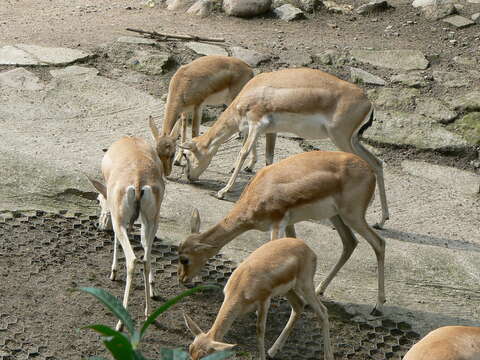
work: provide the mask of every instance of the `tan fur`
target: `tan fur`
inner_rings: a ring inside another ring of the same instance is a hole
[[[163,180],[163,167],[154,148],[144,140],[136,137],[123,137],[110,146],[102,161],[102,172],[105,180],[106,186],[96,181],[91,181],[100,193],[102,212],[110,212],[115,238],[111,280],[115,280],[117,271],[117,250],[119,241],[126,258],[127,277],[123,302],[123,306],[127,308],[131,284],[136,262],[144,263],[145,294],[146,298],[145,316],[149,315],[151,310],[150,297],[154,297],[153,286],[153,273],[150,262],[152,244],[158,225],[160,208],[163,197],[165,186]],[[128,238],[127,227],[134,222],[139,215],[142,226],[142,244],[144,248],[144,255],[143,260],[137,259]],[[129,199],[128,193],[133,187],[134,199]],[[121,329],[121,323],[117,323],[117,329]]]
[[[269,351],[269,355],[273,357],[283,345],[303,309],[304,303],[310,304],[319,317],[320,325],[323,329],[324,343],[324,358],[333,360],[333,352],[330,344],[328,314],[326,309],[316,297],[314,287],[313,280],[316,269],[316,255],[302,240],[294,238],[283,238],[267,243],[256,250],[238,266],[229,279],[224,290],[225,297],[216,319],[212,327],[207,333],[203,333],[198,326],[186,315],[187,325],[196,337],[189,350],[193,360],[198,359],[218,349],[221,343],[225,349],[228,345],[221,342],[237,317],[256,310],[258,311],[257,330],[257,341],[260,360],[265,358],[265,352],[264,339],[267,313],[271,299],[275,296],[285,294],[292,306],[292,313],[291,318],[275,343]]]
[[[157,150],[160,158],[164,164],[166,177],[170,174],[172,167],[175,152],[176,140],[178,135],[173,132],[180,114],[182,121],[182,142],[186,141],[186,132],[187,114],[192,112],[192,137],[198,136],[201,121],[202,107],[209,104],[230,104],[243,87],[253,76],[251,68],[244,62],[234,57],[220,56],[203,56],[186,65],[180,67],[171,79],[165,110],[165,114],[161,136],[157,140]],[[220,98],[211,99],[212,95],[221,93]],[[178,162],[182,157],[177,157]]]
[[[365,214],[375,188],[375,175],[367,163],[356,155],[343,152],[313,151],[292,156],[275,164],[266,167],[260,170],[243,192],[236,204],[220,222],[203,233],[191,235],[182,242],[179,248],[180,257],[189,263],[179,265],[179,277],[182,282],[187,282],[197,275],[207,260],[219,252],[222,247],[241,234],[249,230],[271,231],[271,239],[284,236],[294,236],[294,223],[305,220],[329,218],[335,226],[341,237],[344,249],[340,259],[317,291],[322,294],[336,274],[348,259],[358,243],[350,228],[356,231],[369,242],[376,254],[378,265],[378,295],[376,309],[380,309],[385,300],[384,289],[384,263],[385,241],[365,222]]]
[[[456,326],[445,326],[432,331],[410,349],[403,359],[406,360],[480,360],[480,327]]]
[[[382,162],[358,142],[358,132],[363,124],[369,120],[373,107],[363,91],[355,85],[318,70],[308,69],[286,69],[273,72],[260,74],[250,80],[213,126],[204,134],[183,145],[187,151],[187,177],[191,180],[196,180],[208,166],[221,145],[238,130],[248,131],[248,136],[237,159],[233,173],[227,184],[217,195],[220,199],[232,187],[248,154],[253,151],[253,159],[246,169],[252,170],[255,163],[256,143],[262,134],[270,134],[274,145],[275,133],[280,132],[290,132],[306,138],[320,138],[329,137],[340,150],[357,154],[370,164],[377,176],[382,204],[382,219],[379,224],[380,227],[389,217],[383,180]],[[267,166],[273,162],[273,146],[267,145]]]

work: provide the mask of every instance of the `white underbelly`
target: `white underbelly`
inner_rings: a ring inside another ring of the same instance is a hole
[[[202,105],[215,105],[228,104],[230,101],[230,96],[229,89],[227,88],[223,90],[210,95],[203,101]]]
[[[294,208],[290,208],[288,212],[288,216],[289,224],[293,224],[298,222],[310,220],[318,220],[327,219],[333,216],[338,214],[338,210],[333,198],[329,197],[324,199],[311,203],[299,206]]]
[[[270,115],[269,121],[270,125],[267,128],[267,132],[283,133],[291,133],[307,139],[318,139],[327,138],[328,134],[326,130],[326,125],[331,120],[322,114],[310,114],[288,113],[274,113]]]

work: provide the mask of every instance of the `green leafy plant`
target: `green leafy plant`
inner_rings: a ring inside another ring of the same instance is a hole
[[[204,285],[190,289],[171,299],[166,302],[152,313],[143,324],[140,329],[136,329],[135,324],[131,316],[123,306],[119,299],[103,289],[91,287],[80,288],[80,290],[92,295],[105,305],[124,325],[127,331],[125,334],[105,325],[97,324],[84,327],[93,330],[103,336],[102,341],[115,360],[147,360],[138,349],[139,345],[149,326],[155,323],[157,317],[184,298],[197,292],[214,289],[220,289],[215,285]],[[159,360],[185,360],[189,358],[189,354],[181,349],[160,349],[161,356]],[[225,359],[233,355],[232,351],[216,352],[202,359],[205,360],[220,360]],[[106,360],[99,357],[92,357],[88,360]]]

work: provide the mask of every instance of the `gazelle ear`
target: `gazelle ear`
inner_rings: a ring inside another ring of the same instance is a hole
[[[234,347],[238,345],[236,344],[230,344],[214,341],[211,344],[212,347],[217,351],[226,351],[231,349]]]
[[[156,126],[152,116],[150,114],[149,119],[149,124],[154,141],[156,141],[159,136],[159,132],[157,126]]]
[[[184,124],[184,121],[186,121],[186,117],[185,116],[183,112],[173,128],[170,133],[170,137],[172,137],[176,140],[178,139],[180,132],[181,128],[184,126],[186,126],[186,124]]]
[[[200,228],[201,222],[200,216],[197,208],[194,208],[193,212],[192,212],[190,224],[191,229],[191,233],[198,233],[200,232]]]
[[[107,199],[107,191],[106,186],[102,183],[89,177],[90,176],[86,175],[88,180],[90,181],[90,182],[101,195],[106,199]]]
[[[187,327],[194,336],[198,336],[198,335],[203,333],[203,332],[197,324],[185,313],[183,313],[184,320]]]

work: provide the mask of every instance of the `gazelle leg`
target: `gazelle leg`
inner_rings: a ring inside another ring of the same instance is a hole
[[[319,319],[320,325],[322,328],[322,335],[324,342],[324,360],[334,360],[333,352],[330,340],[330,327],[327,309],[318,298],[315,293],[313,281],[309,281],[303,288],[304,299],[312,308],[318,317]]]
[[[113,254],[113,259],[110,278],[111,281],[115,281],[116,279],[118,264],[118,240],[116,235],[116,233],[114,237]]]
[[[181,124],[181,144],[185,143],[187,138],[187,123],[188,121],[186,113],[182,113],[179,120]],[[174,161],[174,165],[178,166],[181,165],[183,150],[179,148],[176,154]]]
[[[126,281],[125,291],[124,292],[123,305],[125,309],[127,308],[130,291],[131,288],[132,278],[134,274],[136,258],[128,238],[128,235],[124,224],[119,224],[113,213],[112,213],[112,220],[115,233],[119,241],[125,255],[126,261],[126,268],[127,272]],[[122,328],[122,324],[120,320],[117,324],[116,328],[119,332]]]
[[[275,133],[267,133],[266,136],[266,153],[265,151],[266,164],[267,166],[272,164],[274,159],[274,152],[276,141],[277,134]]]
[[[246,158],[251,151],[253,147],[257,141],[259,136],[261,132],[261,128],[257,125],[251,125],[247,139],[244,144],[237,158],[234,170],[226,186],[217,193],[217,197],[222,200],[224,194],[230,190],[234,184],[242,166]]]
[[[364,217],[364,214],[357,216],[353,214],[343,215],[342,218],[346,224],[367,240],[373,249],[375,253],[377,260],[378,293],[377,298],[377,302],[372,314],[380,314],[385,300],[384,275],[385,249],[385,240],[381,237],[369,226]]]
[[[259,304],[256,328],[257,341],[258,353],[260,360],[266,360],[265,351],[265,336],[266,322],[269,308],[270,304],[270,299],[268,299],[263,303]]]
[[[342,241],[342,247],[343,245],[342,253],[338,261],[323,282],[317,287],[316,292],[317,295],[323,295],[326,289],[332,280],[343,266],[347,262],[357,245],[358,241],[349,227],[345,225],[340,216],[337,215],[330,218],[330,220],[339,234]]]
[[[286,237],[290,237],[294,238],[296,237],[296,233],[295,229],[294,224],[292,224],[287,226],[286,225],[285,231],[285,235]]]
[[[142,244],[144,248],[144,267],[143,271],[145,291],[145,299],[146,303],[145,310],[145,317],[149,316],[151,312],[151,303],[150,299],[155,296],[153,289],[153,284],[154,282],[151,264],[151,252],[157,226],[156,222],[151,219],[147,219],[142,213],[141,217],[142,225]]]
[[[194,107],[192,117],[192,138],[199,136],[200,132],[200,128],[202,117],[202,106],[199,105]]]
[[[389,218],[389,212],[387,203],[385,186],[383,168],[383,162],[379,159],[365,147],[359,142],[359,139],[356,133],[352,138],[352,145],[354,149],[356,154],[363,158],[364,160],[368,162],[375,172],[379,191],[380,199],[382,210],[382,218],[380,222],[374,225],[374,227],[381,229]]]
[[[276,222],[271,225],[270,235],[270,239],[271,241],[277,239],[283,238],[287,236],[287,228],[290,234],[292,233],[292,227],[293,229],[293,234],[295,234],[295,232],[294,225],[287,225],[288,223],[288,212],[280,221]]]
[[[268,355],[273,358],[277,353],[283,346],[288,338],[292,330],[294,325],[299,318],[303,310],[304,306],[302,299],[291,289],[285,296],[289,302],[292,308],[290,316],[288,321],[281,333],[275,342],[272,346],[268,351]]]
[[[244,170],[247,172],[253,172],[255,164],[256,164],[257,160],[257,143],[255,142],[252,149],[251,154],[250,160]]]

